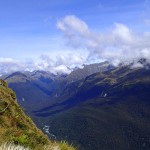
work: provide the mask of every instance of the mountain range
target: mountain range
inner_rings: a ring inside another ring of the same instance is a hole
[[[130,65],[122,65],[115,67],[106,62],[98,64],[87,65],[80,69],[75,69],[70,75],[54,75],[49,72],[39,71],[21,73],[20,71],[4,77],[3,78],[7,81],[9,85],[16,93],[18,100],[18,102],[33,119],[37,126],[44,131],[48,135],[50,139],[65,140],[78,146],[80,150],[150,150],[150,131],[149,127],[150,123],[150,74],[149,65],[145,63],[146,62],[142,60],[139,62],[143,64],[147,67],[134,68]]]
[[[108,62],[104,62],[104,63],[93,64],[89,65],[84,65],[84,69],[76,68],[71,74],[67,75],[61,74],[56,75],[49,72],[43,71],[39,71],[39,70],[31,72],[15,72],[9,75],[2,76],[1,78],[7,81],[10,88],[12,88],[17,94],[18,103],[24,108],[28,110],[31,108],[31,110],[36,109],[43,106],[47,106],[47,102],[48,104],[52,101],[56,99],[65,87],[73,82],[77,81],[86,77],[87,76],[100,71],[104,71],[112,67]]]

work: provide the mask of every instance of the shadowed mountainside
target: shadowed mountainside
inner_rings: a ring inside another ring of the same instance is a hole
[[[10,74],[12,75],[3,76],[2,78],[8,82],[9,87],[13,89],[15,92],[17,96],[18,103],[27,111],[40,108],[46,106],[50,103],[56,100],[59,95],[63,91],[65,87],[75,81],[80,80],[78,79],[83,79],[89,75],[100,71],[104,71],[109,69],[113,67],[107,62],[106,62],[101,63],[88,65],[84,65],[83,69],[78,68],[74,70],[71,74],[67,75],[55,75],[49,72],[44,71],[24,72],[25,73],[17,72]]]
[[[111,149],[120,150],[142,150],[140,149],[146,150],[150,149],[150,127],[149,129],[150,121],[150,70],[142,69],[131,69],[127,66],[117,68],[104,72],[97,73],[87,77],[84,79],[73,83],[69,85],[65,88],[56,102],[49,106],[33,112],[33,117],[40,128],[44,126],[39,122],[41,121],[45,124],[50,126],[49,132],[55,135],[58,140],[65,139],[78,145],[80,145],[80,150],[94,150],[98,149],[105,150],[113,150]],[[48,137],[52,138],[51,136]]]
[[[127,150],[150,150],[150,131],[149,127],[150,121],[150,71],[148,65],[144,68],[131,68],[131,66],[125,66],[121,65],[116,68],[101,63],[102,67],[100,71],[93,74],[89,71],[83,75],[81,72],[87,72],[79,68],[67,76],[58,76],[50,75],[44,72],[40,72],[26,73],[20,75],[8,76],[7,81],[9,81],[9,85],[16,91],[19,98],[19,101],[34,120],[39,128],[46,132],[50,139],[65,140],[80,146],[80,150],[97,150],[95,149],[108,150]],[[22,88],[26,91],[24,94],[20,92]],[[46,93],[47,98],[46,100],[42,93]],[[33,96],[36,98],[30,101]],[[22,97],[26,97],[23,102]],[[45,88],[49,93],[45,92]],[[78,77],[81,80],[77,80]],[[34,85],[38,84],[38,86]]]

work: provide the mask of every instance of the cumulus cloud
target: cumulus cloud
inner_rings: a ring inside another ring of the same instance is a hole
[[[73,15],[69,16],[67,16],[61,20],[57,23],[57,27],[63,31],[64,31],[67,36],[69,35],[70,36],[75,34],[75,33],[79,34],[78,33],[84,36],[87,32],[88,34],[89,29],[88,31],[88,27],[86,23],[75,16]],[[67,30],[70,29],[72,30]]]
[[[0,75],[9,73],[19,71],[26,71],[43,70],[48,71],[55,74],[69,74],[75,66],[80,67],[82,66],[82,64],[86,63],[87,57],[89,55],[83,55],[80,53],[75,52],[73,51],[74,52],[70,52],[63,54],[59,54],[55,57],[51,57],[50,55],[40,55],[42,56],[38,59],[40,60],[32,61],[34,60],[21,61],[10,58],[0,58]]]
[[[124,25],[119,23],[115,23],[114,28],[113,27],[111,35],[112,37],[115,41],[116,43],[118,40],[122,43],[119,44],[129,44],[133,42],[133,38],[134,38],[132,34],[132,32],[128,27]],[[112,42],[114,42],[113,40]]]
[[[150,32],[138,33],[136,33],[131,29],[125,25],[120,23],[114,23],[114,24],[107,32],[103,33],[100,32],[98,33],[93,32],[84,21],[79,18],[75,17],[77,16],[67,16],[57,22],[57,27],[63,32],[64,36],[69,44],[70,45],[75,48],[81,48],[85,49],[89,51],[89,59],[92,57],[97,57],[100,59],[102,59],[110,61],[114,64],[116,65],[120,63],[129,63],[138,61],[140,58],[144,58],[148,60],[150,63]]]
[[[65,38],[69,39],[68,44],[70,45],[74,45],[72,46],[78,48],[82,46],[81,40],[83,40],[83,37],[87,37],[89,33],[88,25],[86,23],[75,16],[73,15],[69,16],[66,16],[66,17],[62,19],[57,22],[57,28],[61,30],[64,34]]]
[[[105,32],[93,32],[87,24],[86,22],[75,16],[71,15],[72,16],[67,16],[57,21],[57,28],[62,31],[63,35],[66,40],[68,45],[75,49],[66,53],[62,52],[57,55],[56,57],[45,54],[41,55],[39,59],[35,61],[34,60],[22,61],[17,60],[10,58],[0,58],[0,74],[3,74],[18,71],[25,71],[44,70],[49,71],[55,74],[60,73],[70,73],[74,67],[82,67],[83,64],[88,63],[96,62],[104,60],[107,60],[111,62],[116,66],[121,63],[128,64],[134,62],[133,67],[141,67],[141,64],[137,62],[139,59],[144,58],[150,63],[150,32],[142,32],[137,33],[124,24],[120,23],[115,23]]]

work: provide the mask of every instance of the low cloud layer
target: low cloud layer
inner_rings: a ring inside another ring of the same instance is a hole
[[[63,54],[59,54],[54,58],[52,58],[48,55],[41,55],[41,56],[38,60],[34,61],[33,60],[23,61],[15,60],[11,58],[0,58],[0,75],[1,75],[13,72],[20,71],[24,72],[25,71],[43,70],[51,72],[55,74],[60,73],[69,74],[75,66],[82,67],[82,63],[83,65],[87,60],[87,55],[83,56],[79,53],[73,52],[68,52],[70,53]]]
[[[144,58],[148,60],[150,63],[150,32],[137,33],[133,31],[125,25],[120,23],[114,23],[114,24],[109,30],[104,33],[101,32],[97,33],[93,32],[84,21],[80,19],[73,15],[69,16],[67,16],[58,21],[57,26],[63,33],[65,38],[66,38],[67,44],[75,48],[80,48],[85,49],[89,51],[89,57],[103,59],[110,61],[115,65],[119,64],[120,63],[129,63],[138,61],[140,58]]]
[[[139,59],[144,58],[150,63],[150,32],[141,32],[137,33],[124,24],[118,23],[114,23],[107,31],[103,32],[94,32],[84,21],[77,17],[73,15],[67,16],[57,21],[57,28],[62,32],[65,39],[67,45],[75,49],[64,54],[63,51],[54,58],[53,58],[48,55],[42,55],[38,60],[34,61],[33,60],[27,61],[23,61],[15,60],[11,58],[0,58],[0,75],[3,74],[18,71],[23,71],[44,70],[49,71],[53,73],[70,73],[73,67],[82,67],[82,64],[86,63],[99,62],[103,60],[107,60],[117,66],[120,63],[128,64],[134,61],[134,67],[143,67],[138,62]],[[80,48],[81,52],[78,52]]]

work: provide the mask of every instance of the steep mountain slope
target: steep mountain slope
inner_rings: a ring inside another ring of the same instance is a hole
[[[89,65],[84,65],[84,69],[79,69],[74,70],[71,74],[63,76],[59,75],[55,75],[49,72],[43,71],[23,72],[25,73],[17,72],[13,73],[9,75],[2,77],[2,78],[8,82],[9,87],[13,89],[15,92],[17,96],[18,102],[22,107],[28,111],[35,109],[35,110],[42,107],[46,106],[52,102],[56,100],[59,95],[64,89],[67,85],[77,80],[86,78],[87,76],[92,74],[96,72],[108,70],[113,67],[107,62],[103,62],[105,63],[101,63]]]
[[[83,68],[77,68],[73,70],[75,71],[73,71],[67,76],[66,77],[64,80],[65,80],[65,82],[69,83],[77,81],[83,79],[88,76],[98,72],[101,72],[109,70],[113,68],[114,68],[110,63],[106,61],[106,62],[91,64],[87,65],[83,65]]]
[[[59,140],[64,139],[68,140],[80,146],[80,150],[113,150],[111,149],[120,150],[150,150],[150,127],[149,129],[150,121],[150,70],[144,69],[131,69],[127,66],[117,68],[104,72],[97,73],[87,77],[84,79],[73,83],[68,85],[63,91],[60,95],[55,103],[37,111],[34,111],[32,115],[40,128],[43,128],[44,123],[45,125],[50,126],[49,131],[51,133]],[[48,136],[52,139],[51,135]],[[43,124],[39,123],[42,121]]]
[[[13,89],[17,95],[18,103],[25,108],[32,109],[32,107],[35,107],[36,109],[36,104],[41,105],[46,101],[47,101],[50,99],[51,91],[51,84],[53,81],[53,77],[52,75],[47,73],[48,72],[40,72],[36,71],[38,72],[31,72],[33,73],[27,72],[23,73],[19,72],[16,72],[6,77],[5,78],[9,85],[9,87]],[[30,106],[29,104],[30,102]]]
[[[30,118],[25,115],[25,114],[19,106],[16,101],[16,97],[14,92],[10,89],[7,86],[6,82],[5,82],[2,80],[0,80],[0,145],[5,143],[8,142],[14,142],[14,144],[18,144],[22,145],[26,147],[32,148],[34,150],[39,150],[44,149],[44,146],[46,146],[45,150],[47,150],[51,148],[53,150],[74,150],[74,148],[70,146],[65,143],[57,143],[49,141],[48,137],[43,134],[35,125]],[[0,146],[0,149],[4,148],[6,146],[4,145],[2,146]],[[11,149],[13,149],[14,146],[13,145]]]
[[[29,72],[23,73],[15,73],[5,78],[9,83],[9,86],[13,88],[17,93],[18,100],[35,121],[38,127],[47,133],[50,139],[65,140],[80,146],[80,150],[113,150],[111,149],[120,150],[150,150],[150,131],[149,127],[150,121],[150,74],[149,65],[144,61],[145,68],[129,69],[133,67],[120,65],[120,67],[115,68],[106,63],[91,65],[89,65],[81,69],[74,70],[69,76],[55,76],[46,72],[37,71],[30,73]],[[95,72],[97,73],[93,74],[95,68],[101,68]],[[21,93],[22,89],[26,92]]]

